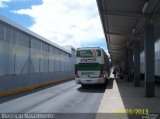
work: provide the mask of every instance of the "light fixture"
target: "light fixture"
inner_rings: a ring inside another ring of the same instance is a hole
[[[142,10],[142,14],[144,14],[146,11],[149,5],[149,0],[147,0],[144,5]]]
[[[135,31],[135,28],[133,28],[132,33],[133,35]]]

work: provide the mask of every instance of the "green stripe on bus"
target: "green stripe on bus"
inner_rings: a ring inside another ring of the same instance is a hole
[[[94,54],[93,50],[78,50],[76,54],[76,57],[92,57],[96,54]],[[96,53],[97,56],[101,56],[101,50],[95,50],[97,54]]]

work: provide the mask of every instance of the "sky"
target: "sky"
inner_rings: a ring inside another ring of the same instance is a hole
[[[59,45],[64,46],[72,45],[74,48],[81,47],[101,47],[107,52],[108,52],[106,42],[104,35],[97,6],[96,1],[97,0],[0,0],[0,15],[1,15],[8,18],[13,21],[23,26],[53,42]]]

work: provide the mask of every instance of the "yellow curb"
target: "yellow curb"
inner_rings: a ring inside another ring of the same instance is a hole
[[[68,78],[64,78],[59,80],[55,80],[51,81],[36,85],[29,86],[25,87],[12,90],[11,90],[0,92],[0,97],[2,97],[15,94],[27,91],[35,89],[41,87],[51,84],[53,84],[61,82],[68,80],[70,80],[74,78],[72,77],[66,77]]]

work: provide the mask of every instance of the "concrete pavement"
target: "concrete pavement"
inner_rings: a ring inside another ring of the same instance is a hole
[[[66,82],[58,85],[50,86],[47,88],[41,89],[37,89],[28,93],[20,94],[13,96],[5,97],[0,99],[0,112],[3,113],[57,113],[61,113],[59,119],[66,118],[67,114],[69,119],[72,117],[82,119],[82,118],[86,119],[128,119],[132,119],[135,115],[126,113],[126,109],[131,109],[132,112],[139,108],[140,113],[160,113],[160,86],[155,87],[155,93],[156,97],[150,98],[145,97],[144,81],[141,81],[141,87],[134,87],[133,82],[127,82],[122,79],[117,79],[115,80],[111,77],[105,90],[101,88],[94,87],[85,89],[78,85],[73,81]],[[138,118],[142,118],[141,114]]]
[[[114,80],[112,74],[103,96],[101,103],[99,107],[98,113],[100,113],[99,116],[96,117],[99,119],[105,119],[105,117],[108,119],[128,119],[136,117],[138,118],[142,118],[142,113],[146,113],[144,114],[150,113],[150,114],[160,113],[160,86],[157,86],[156,84],[155,90],[155,94],[156,96],[152,98],[149,98],[145,97],[145,92],[144,81],[141,81],[141,87],[134,87],[134,83],[132,82],[127,82],[123,79],[118,79]],[[130,114],[128,110],[132,111],[130,112]],[[117,115],[120,114],[122,115]],[[159,117],[160,119],[160,114]]]
[[[45,89],[40,90],[42,89],[33,90],[32,92],[25,95],[17,94],[16,96],[18,97],[13,98],[10,100],[7,99],[10,97],[5,97],[0,99],[0,113],[96,113],[98,109],[100,103],[105,89],[101,89],[101,88],[98,89],[94,87],[92,88],[80,88],[82,87],[74,82],[76,81],[70,81],[57,85],[51,86]]]

